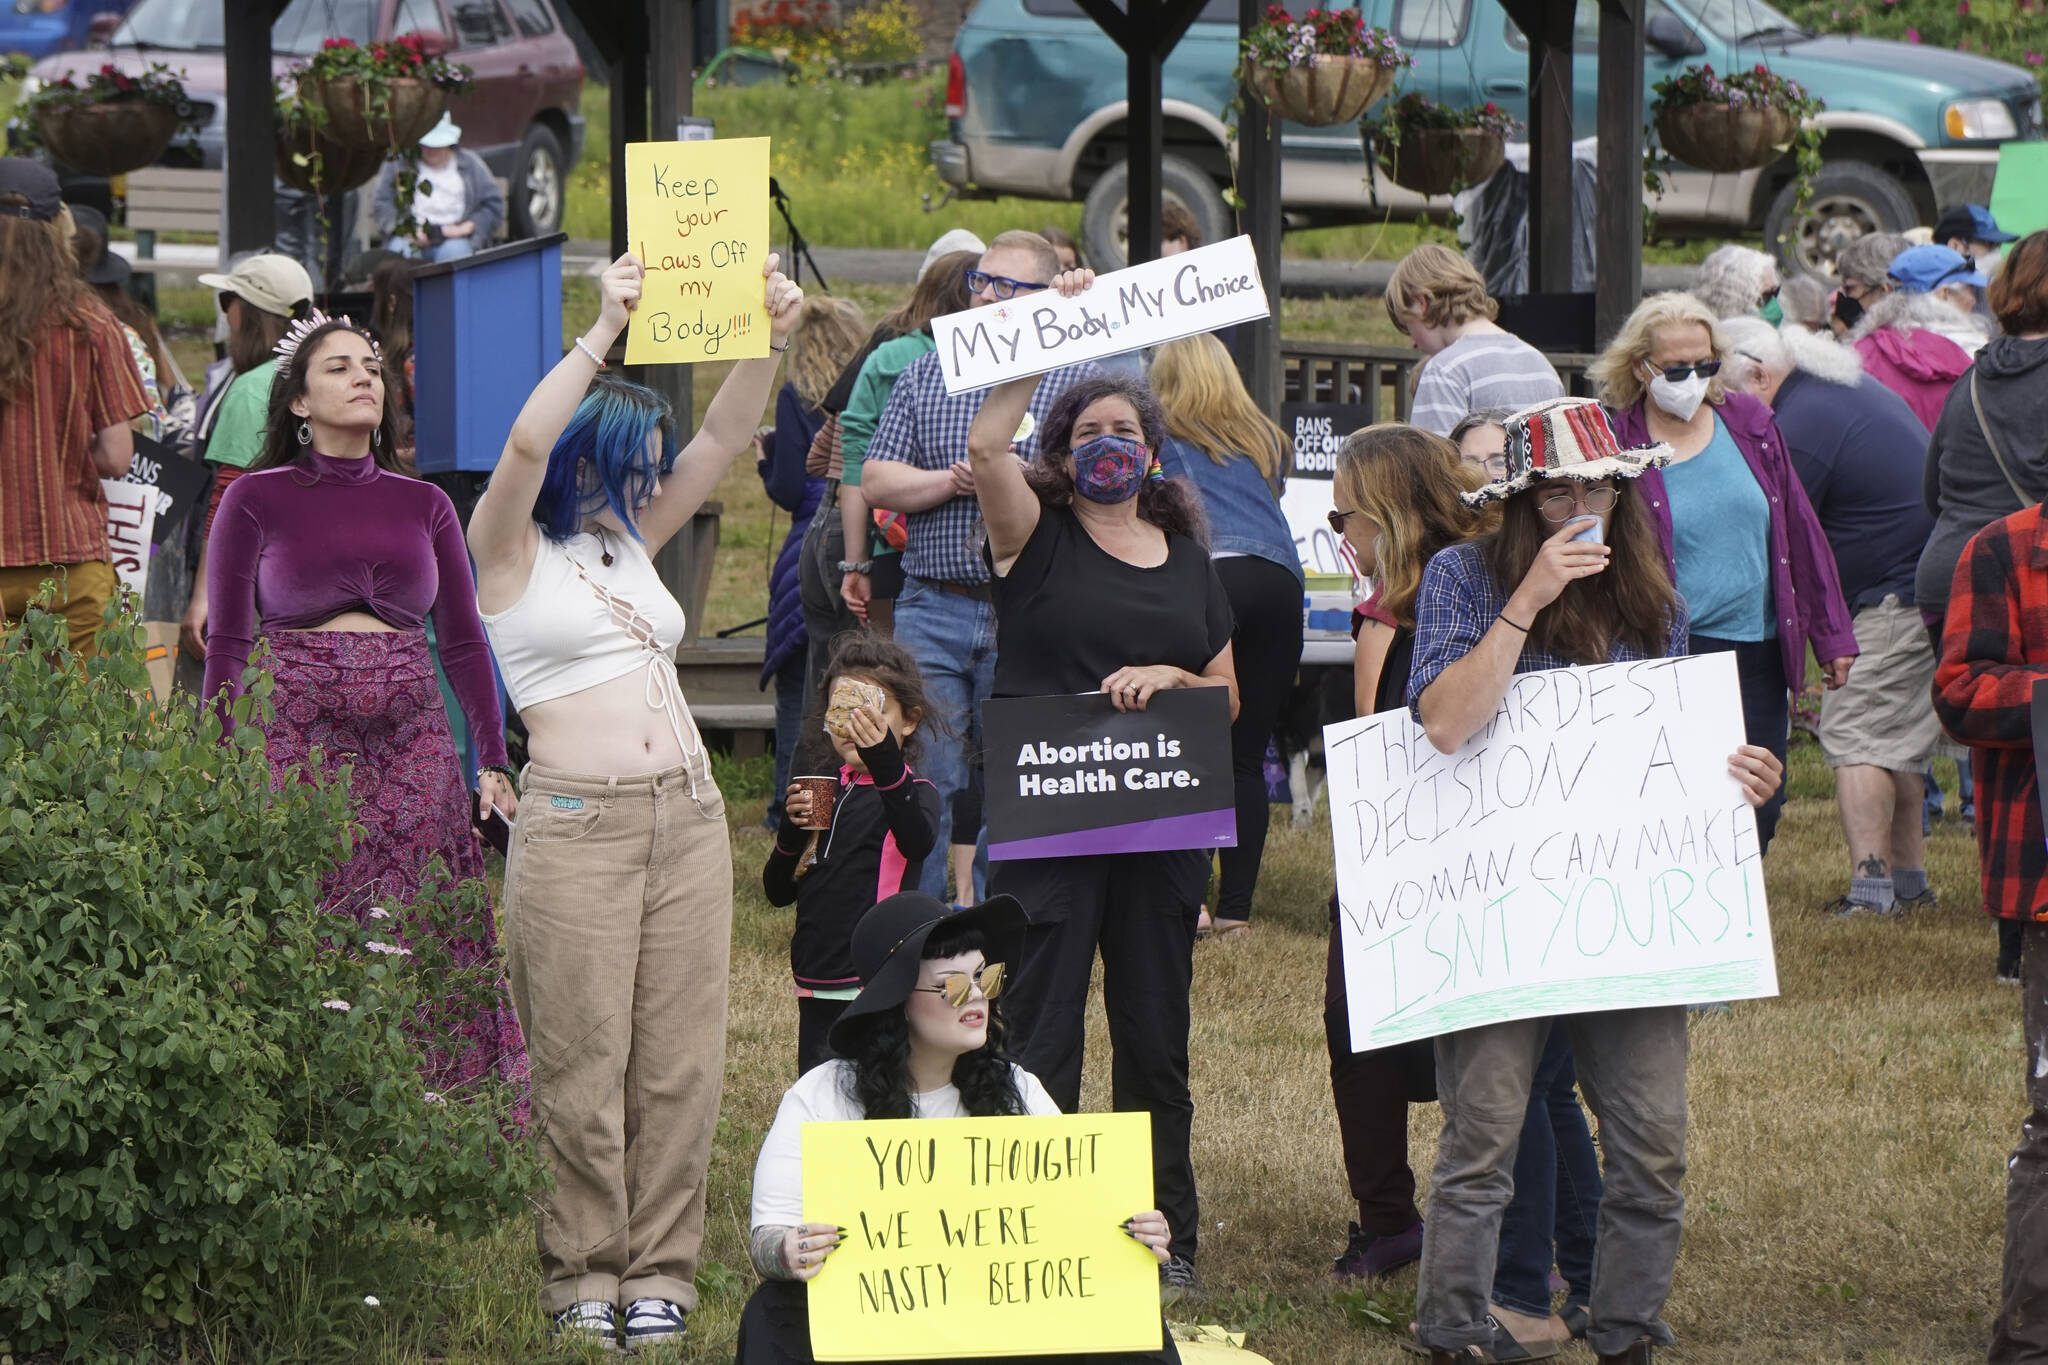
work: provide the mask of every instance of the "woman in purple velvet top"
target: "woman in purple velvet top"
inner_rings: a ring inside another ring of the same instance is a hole
[[[447,672],[483,761],[480,798],[511,818],[517,805],[507,773],[502,716],[462,532],[449,498],[439,488],[394,472],[396,427],[375,342],[346,322],[315,314],[281,342],[263,451],[223,497],[211,536],[207,568],[210,610],[204,688],[227,726],[260,630],[275,688],[264,740],[274,774],[309,765],[316,747],[329,776],[352,764],[351,804],[362,833],[322,888],[328,908],[360,917],[416,899],[435,857],[457,881],[483,877],[482,854],[422,624],[431,614]],[[429,1088],[446,1092],[486,1074],[522,1079],[527,1064],[515,1017],[502,995],[493,1010],[455,1023],[465,1041],[458,1055],[429,1057]],[[469,937],[448,945],[460,966],[494,956],[494,930],[488,915]]]

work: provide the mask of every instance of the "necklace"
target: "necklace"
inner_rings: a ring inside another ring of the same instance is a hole
[[[614,558],[608,547],[608,537],[605,529],[602,525],[594,526],[593,533],[599,544],[602,565],[608,567],[613,566]]]

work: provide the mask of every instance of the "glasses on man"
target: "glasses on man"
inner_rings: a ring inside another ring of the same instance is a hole
[[[1658,367],[1663,377],[1673,383],[1682,383],[1694,374],[1702,378],[1710,378],[1719,373],[1723,363],[1715,359],[1701,362]]]
[[[942,976],[935,985],[914,987],[913,989],[942,995],[948,1005],[955,1009],[965,1007],[977,986],[985,1000],[994,1001],[1001,993],[1004,981],[1005,963],[987,963],[979,974],[949,973]]]
[[[965,282],[971,294],[991,293],[998,300],[1012,299],[1017,293],[1043,290],[1049,286],[1042,283],[1022,281],[977,270],[967,270],[965,274]]]
[[[1617,489],[1611,485],[1595,484],[1575,492],[1557,492],[1544,497],[1537,504],[1546,521],[1561,523],[1573,517],[1577,507],[1589,513],[1603,513],[1612,509],[1616,503]]]

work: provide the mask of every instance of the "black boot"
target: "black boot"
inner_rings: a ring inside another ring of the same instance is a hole
[[[1600,1353],[1597,1358],[1600,1365],[1652,1365],[1653,1357],[1653,1344],[1651,1338],[1646,1336],[1639,1338],[1619,1353]]]

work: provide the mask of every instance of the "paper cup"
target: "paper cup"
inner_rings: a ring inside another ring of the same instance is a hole
[[[838,776],[799,776],[791,779],[793,785],[811,795],[810,817],[801,823],[799,827],[814,830],[827,830],[831,828],[837,799],[840,791],[840,782]]]

